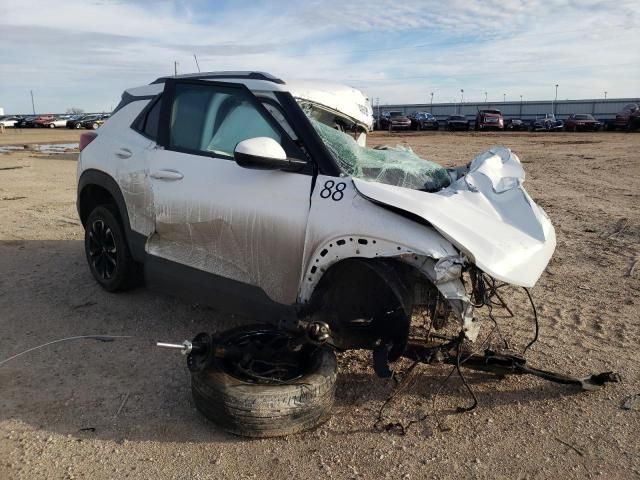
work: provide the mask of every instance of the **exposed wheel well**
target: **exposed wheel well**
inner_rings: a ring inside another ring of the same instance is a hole
[[[122,222],[116,201],[109,191],[105,188],[94,184],[89,184],[83,188],[79,196],[79,213],[82,224],[84,225],[91,212],[99,205],[112,205],[115,207],[114,212],[117,216],[119,221]]]
[[[413,303],[413,289],[416,278],[414,267],[393,259],[375,258],[348,258],[331,266],[323,276],[315,289],[309,304],[309,314],[321,316],[340,339],[343,348],[373,348],[375,342],[381,339],[392,342],[403,350],[408,333]]]

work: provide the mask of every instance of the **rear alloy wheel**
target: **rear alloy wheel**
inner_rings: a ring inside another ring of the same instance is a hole
[[[83,126],[79,123],[76,123],[74,128],[79,129]]]
[[[92,125],[92,129],[95,130],[99,127],[98,123],[93,123]]]
[[[269,325],[253,325],[235,328],[220,334],[216,343],[226,346],[225,351],[243,351],[241,358],[215,358],[212,365],[201,371],[192,374],[192,394],[197,409],[207,418],[229,433],[248,437],[263,438],[293,434],[316,427],[329,419],[334,400],[337,365],[334,351],[309,344],[293,348],[289,347],[292,337],[287,333]]]
[[[105,290],[112,292],[127,289],[139,283],[141,275],[139,265],[134,262],[130,254],[121,225],[111,206],[103,205],[95,208],[89,216],[85,224],[85,253],[92,275]]]
[[[53,124],[49,124],[49,128],[53,129],[54,127],[55,129],[55,125],[52,123]]]

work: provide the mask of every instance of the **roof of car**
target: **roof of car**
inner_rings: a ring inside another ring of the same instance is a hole
[[[223,79],[241,79],[262,80],[284,85],[284,81],[266,72],[248,71],[220,71],[216,72],[202,72],[178,75],[174,76],[166,76],[160,77],[151,84],[164,83],[167,78],[182,78],[206,80]]]
[[[181,75],[160,77],[148,85],[127,89],[123,95],[122,106],[130,101],[148,99],[162,92],[164,83],[169,79],[186,79],[212,81],[219,80],[244,84],[250,89],[256,91],[280,91],[289,92],[295,97],[301,98],[345,114],[360,124],[368,125],[372,123],[372,109],[368,98],[360,91],[346,85],[328,82],[295,80],[286,83],[282,80],[265,72],[241,71],[221,71],[219,72],[206,72]]]

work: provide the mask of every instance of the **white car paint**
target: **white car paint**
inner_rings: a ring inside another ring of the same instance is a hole
[[[287,83],[290,93],[296,98],[303,99],[325,108],[333,111],[347,118],[353,122],[364,127],[370,131],[373,126],[373,111],[369,100],[360,90],[343,85],[337,84],[314,81],[294,81]]]
[[[147,237],[147,253],[262,288],[273,301],[286,304],[308,303],[324,272],[338,261],[349,258],[394,258],[415,266],[450,301],[469,339],[477,336],[473,308],[461,278],[461,266],[473,263],[493,277],[516,285],[532,286],[538,279],[555,248],[555,232],[546,214],[534,203],[523,188],[524,172],[518,158],[508,150],[499,147],[477,157],[462,177],[435,194],[345,176],[333,177],[318,174],[312,191],[312,176],[282,171],[266,171],[241,168],[232,160],[165,150],[129,127],[152,97],[163,90],[161,83],[126,90],[129,95],[148,97],[127,104],[97,131],[97,136],[79,156],[78,177],[87,169],[101,170],[116,180],[125,198],[131,229]],[[336,111],[346,119],[364,124],[368,116],[359,108],[365,96],[353,88],[302,84],[295,86],[254,79],[224,79],[232,83],[242,83],[261,97],[276,91],[291,91],[292,95]],[[429,223],[423,224],[397,213],[404,211]],[[241,142],[260,143],[258,138]]]
[[[426,220],[446,238],[468,256],[470,260],[487,273],[500,280],[519,286],[533,287],[553,254],[555,247],[555,232],[547,215],[529,196],[522,186],[524,179],[524,171],[517,156],[506,148],[498,147],[482,154],[474,159],[466,175],[437,193],[422,192],[358,179],[353,180],[358,191],[367,198],[414,214]]]

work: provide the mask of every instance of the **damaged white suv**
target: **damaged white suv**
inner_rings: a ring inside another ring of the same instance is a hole
[[[386,362],[402,355],[407,347],[411,312],[418,307],[427,309],[434,324],[457,319],[464,340],[475,340],[478,330],[474,315],[480,284],[492,280],[525,287],[533,286],[545,268],[555,248],[555,233],[548,217],[523,189],[524,173],[519,158],[503,147],[480,154],[469,165],[449,170],[398,147],[366,148],[365,141],[373,120],[369,100],[356,89],[332,84],[287,82],[259,72],[218,72],[160,78],[151,84],[127,90],[113,115],[99,130],[82,135],[78,171],[78,211],[86,231],[85,250],[93,277],[108,291],[121,290],[141,282],[143,271],[146,282],[206,301],[219,308],[284,325],[312,324],[317,342],[329,339],[335,348],[369,348],[384,352],[376,370],[384,375]]]

